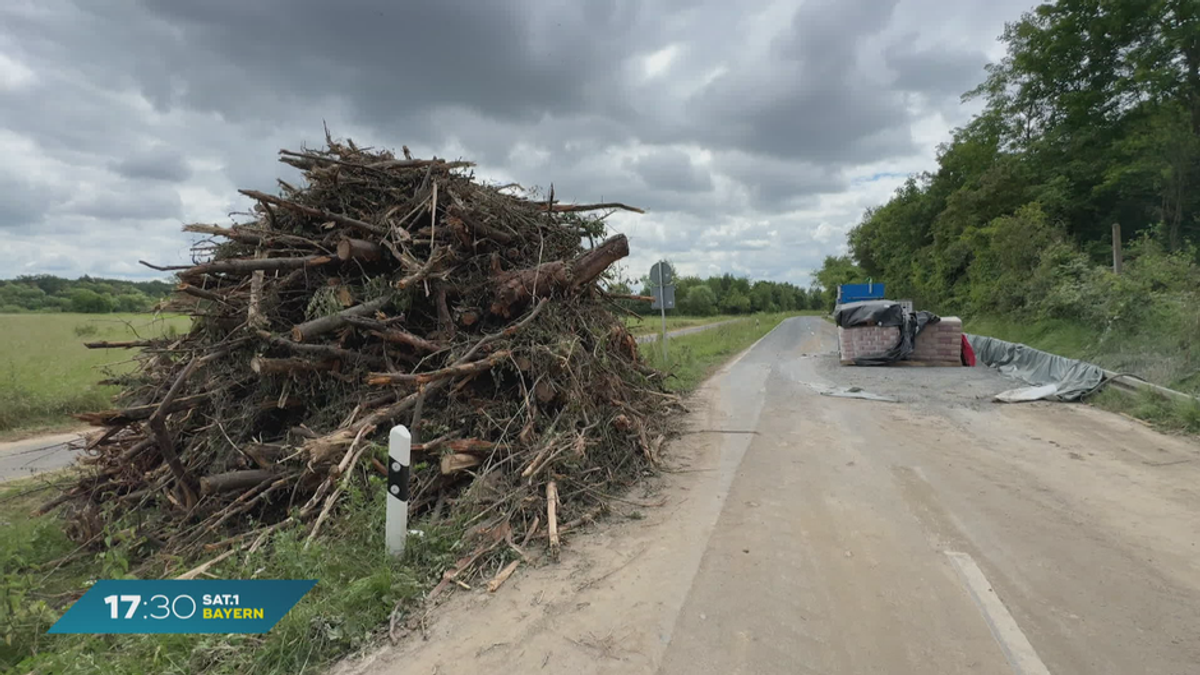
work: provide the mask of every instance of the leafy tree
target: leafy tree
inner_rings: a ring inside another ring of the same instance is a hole
[[[149,298],[141,293],[128,293],[115,297],[115,310],[121,312],[143,312],[149,309],[151,303]]]
[[[739,289],[733,289],[722,301],[721,308],[724,313],[731,314],[743,314],[750,313],[752,308],[750,298]]]
[[[764,312],[777,311],[778,308],[774,301],[774,285],[769,282],[761,281],[754,284],[750,293],[751,309],[756,312]]]
[[[698,284],[690,287],[685,296],[677,305],[682,313],[692,316],[710,316],[717,313],[717,299],[711,288],[705,284]]]
[[[71,311],[105,312],[114,311],[139,312],[147,311],[156,301],[167,296],[173,289],[172,285],[163,281],[133,281],[95,278],[86,276],[73,280],[43,274],[21,276],[11,280],[0,280],[0,304],[6,308],[40,312]],[[88,291],[80,295],[76,291]]]
[[[861,282],[866,281],[866,273],[848,256],[827,256],[821,269],[817,271],[816,276],[818,282],[823,290],[822,300],[825,307],[832,308],[836,302],[838,285]]]
[[[77,288],[71,292],[71,310],[75,312],[84,313],[105,313],[113,311],[114,307],[113,301],[108,297],[86,288]]]

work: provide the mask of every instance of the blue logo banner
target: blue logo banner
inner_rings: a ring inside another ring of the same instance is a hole
[[[95,583],[47,632],[54,634],[80,633],[87,634],[132,634],[267,633],[316,584],[316,580],[102,580]]]

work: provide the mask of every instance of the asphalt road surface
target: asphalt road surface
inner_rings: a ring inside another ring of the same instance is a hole
[[[836,363],[833,327],[818,317],[789,319],[705,386],[690,418],[691,432],[668,449],[676,470],[628,497],[632,501],[666,498],[661,508],[617,503],[614,518],[567,541],[562,562],[526,565],[496,593],[460,592],[428,616],[426,633],[341,667],[342,673],[466,673],[861,674],[1011,674],[1180,675],[1200,673],[1200,455],[1194,441],[1159,434],[1130,419],[1070,403],[996,404],[989,397],[1015,384],[983,368],[843,368]],[[829,397],[821,393],[851,386],[896,399],[897,403]]]
[[[0,443],[0,482],[26,477],[45,471],[63,468],[73,461],[78,451],[79,434],[71,433],[33,438],[20,441]]]

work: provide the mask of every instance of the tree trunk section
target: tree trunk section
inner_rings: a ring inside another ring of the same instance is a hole
[[[378,245],[367,240],[347,238],[339,241],[337,252],[338,258],[343,261],[356,260],[371,262],[377,261],[382,257],[383,249]]]
[[[343,327],[347,324],[346,317],[362,317],[380,309],[391,299],[391,295],[386,295],[373,301],[356,306],[335,314],[315,319],[293,327],[291,332],[294,342],[305,342]]]
[[[628,241],[624,234],[619,234],[609,239],[570,262],[558,261],[543,264],[535,268],[509,273],[503,277],[491,307],[492,313],[507,317],[511,315],[513,308],[535,297],[546,297],[555,292],[574,292],[592,282],[613,263],[629,255]]]
[[[250,366],[252,371],[260,375],[286,375],[334,370],[335,361],[313,361],[297,357],[285,358],[272,358],[256,357],[251,360]]]
[[[329,264],[333,259],[327,256],[313,256],[302,258],[285,257],[261,259],[239,259],[214,262],[199,265],[180,272],[180,278],[191,279],[206,274],[216,274],[220,273],[242,275],[249,274],[259,270],[268,271],[293,270]]]
[[[201,494],[215,494],[252,488],[277,477],[275,472],[264,470],[242,470],[202,477],[200,481]]]

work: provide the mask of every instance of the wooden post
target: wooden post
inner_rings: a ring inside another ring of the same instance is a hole
[[[1122,265],[1123,261],[1122,256],[1121,231],[1119,222],[1114,222],[1112,226],[1112,240],[1113,262],[1113,270],[1115,274],[1120,275],[1122,271]]]

